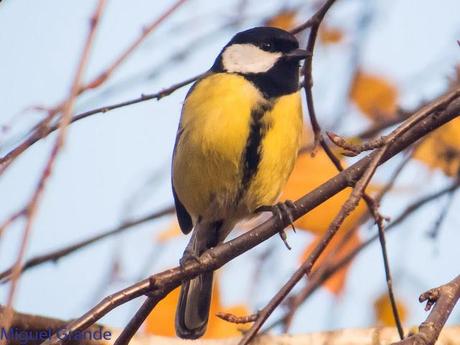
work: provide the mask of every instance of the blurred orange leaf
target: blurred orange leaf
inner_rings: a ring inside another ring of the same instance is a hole
[[[281,196],[280,200],[295,200],[314,189],[329,179],[337,174],[337,170],[324,152],[321,150],[312,158],[309,153],[299,155],[296,164]],[[330,223],[337,214],[351,193],[351,189],[347,188],[320,205],[295,222],[296,227],[317,234],[323,234],[327,229]],[[366,211],[366,207],[361,200],[355,210],[347,217],[342,226],[340,231],[345,231],[355,226],[360,218]]]
[[[433,169],[441,169],[447,176],[458,176],[460,169],[460,118],[456,118],[430,134],[420,145],[413,156],[424,163],[429,167]]]
[[[339,43],[343,40],[344,36],[344,34],[340,29],[323,25],[323,26],[320,27],[319,34],[319,39],[322,43],[327,44],[335,44]]]
[[[339,270],[324,283],[324,287],[332,293],[338,295],[344,290],[347,275],[351,263],[348,263]],[[356,249],[361,244],[361,240],[357,232],[355,230],[349,239],[331,259],[331,263],[335,263]],[[313,272],[324,263],[329,254],[334,252],[339,244],[342,240],[345,232],[341,232],[339,231],[318,259],[312,269]],[[320,236],[317,236],[309,245],[304,252],[301,258],[302,262],[306,260],[316,246],[319,244]]]
[[[275,27],[286,30],[288,31],[288,30],[292,29],[296,26],[296,22],[297,10],[289,9],[283,9],[283,10],[279,12],[265,21],[264,26],[268,26]]]
[[[155,240],[158,242],[162,243],[177,237],[182,234],[178,223],[175,219],[170,225],[170,226],[156,235]]]
[[[395,326],[394,318],[392,310],[391,305],[387,292],[385,292],[376,299],[374,303],[374,308],[375,316],[377,323],[381,326],[387,326],[391,327]],[[404,303],[400,300],[396,300],[396,303],[400,318],[403,324],[407,319],[408,312],[407,308]]]
[[[381,76],[368,73],[359,70],[355,75],[350,91],[350,98],[365,115],[371,119],[376,120],[391,117],[396,113],[398,98],[398,92],[397,88],[393,83]]]
[[[145,329],[147,333],[152,334],[167,336],[175,336],[175,331],[174,327],[175,319],[175,312],[177,304],[179,298],[179,294],[180,288],[177,288],[170,293],[161,301],[158,304],[150,314],[146,320],[145,325]]]
[[[223,307],[221,303],[220,290],[217,278],[215,278],[211,303],[209,321],[207,331],[202,338],[224,338],[242,335],[238,329],[244,329],[241,325],[237,325],[232,323],[227,322],[214,315],[218,312],[225,312],[240,315],[245,315],[249,314],[248,309],[243,305],[236,305],[228,307]],[[145,323],[145,330],[148,334],[152,334],[166,336],[175,336],[175,315],[177,304],[179,297],[180,288],[176,288],[161,301],[158,304],[148,317]]]

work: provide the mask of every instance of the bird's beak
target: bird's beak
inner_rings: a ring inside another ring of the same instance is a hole
[[[308,57],[310,54],[306,50],[302,49],[296,49],[286,54],[285,57],[289,60],[299,61],[304,59]]]

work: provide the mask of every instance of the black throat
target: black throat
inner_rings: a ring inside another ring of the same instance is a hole
[[[268,71],[261,73],[249,73],[245,74],[241,73],[231,73],[233,74],[237,74],[242,76],[252,83],[263,94],[266,99],[270,99],[290,94],[297,91],[299,86],[299,67],[298,62],[290,61],[280,60]],[[227,73],[223,67],[222,60],[220,57],[215,62],[211,69],[212,72],[217,73]]]

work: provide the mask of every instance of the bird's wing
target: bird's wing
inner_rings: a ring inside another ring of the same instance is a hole
[[[171,175],[171,180],[172,190],[173,194],[177,217],[181,230],[184,234],[188,234],[192,230],[193,226],[192,218],[180,200],[175,190],[173,180],[173,176]],[[173,156],[173,162],[175,154],[177,145],[183,129],[179,127],[176,135],[176,139],[174,147]],[[172,175],[174,171],[172,168]]]
[[[176,193],[173,184],[172,188],[174,199],[177,216],[179,224],[181,229],[184,234],[187,234],[192,230],[193,226],[192,219],[186,209],[181,202]]]

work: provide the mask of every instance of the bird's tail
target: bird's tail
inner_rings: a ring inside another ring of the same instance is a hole
[[[201,337],[206,330],[208,319],[211,299],[213,279],[213,272],[207,272],[182,284],[176,314],[176,322],[175,320],[176,333],[179,337],[187,339],[195,339]],[[211,224],[198,223],[193,231],[192,237],[184,253],[183,260],[188,258],[200,256],[206,250],[217,245],[219,228],[222,226],[221,222],[216,222]]]

